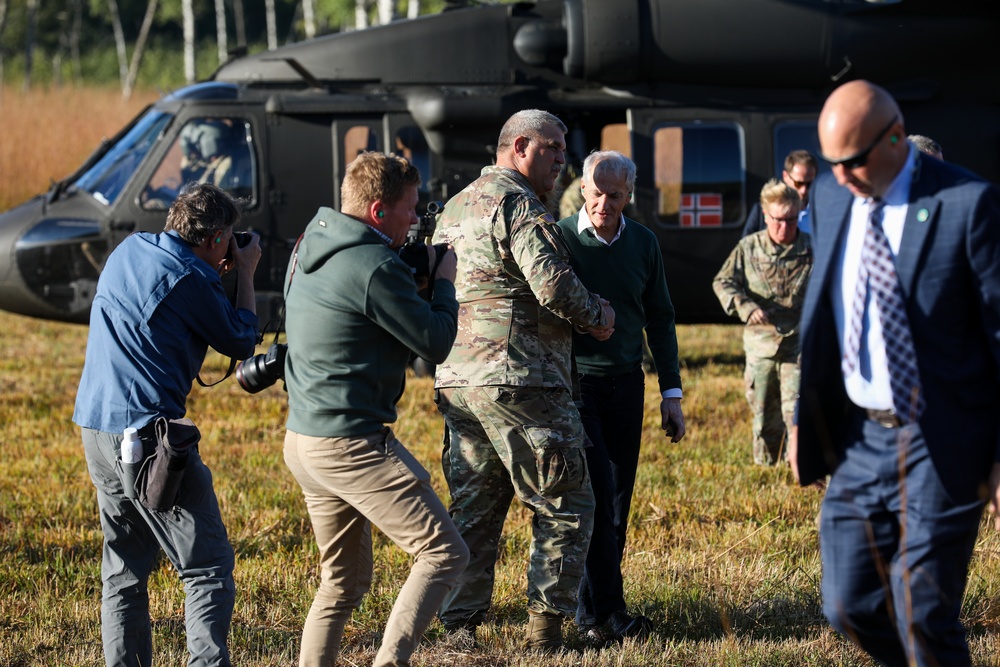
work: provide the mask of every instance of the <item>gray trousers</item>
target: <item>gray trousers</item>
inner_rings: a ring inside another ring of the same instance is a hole
[[[147,582],[161,549],[174,566],[183,582],[186,597],[185,616],[189,666],[231,665],[227,643],[235,597],[233,575],[234,553],[227,536],[212,483],[212,475],[195,450],[190,454],[176,506],[169,511],[155,512],[126,497],[121,477],[120,446],[122,435],[83,428],[82,438],[90,476],[96,489],[104,539],[102,565],[102,634],[107,667],[130,666],[146,667],[152,664],[152,641]],[[153,451],[152,441],[144,444],[147,452]]]

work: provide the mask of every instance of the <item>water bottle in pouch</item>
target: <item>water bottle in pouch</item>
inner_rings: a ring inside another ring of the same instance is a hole
[[[121,446],[121,458],[124,490],[126,497],[134,499],[138,497],[136,486],[136,479],[144,457],[143,444],[135,428],[129,427],[124,430]]]

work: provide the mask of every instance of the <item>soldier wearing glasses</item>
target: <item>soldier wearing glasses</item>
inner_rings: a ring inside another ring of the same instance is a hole
[[[799,354],[798,325],[813,258],[810,235],[797,228],[802,202],[797,190],[785,183],[772,178],[762,189],[759,200],[767,228],[741,239],[713,281],[713,288],[725,311],[740,318],[746,325],[744,332],[746,396],[753,413],[753,459],[758,465],[775,465],[781,458],[786,438],[792,424],[799,383]]]

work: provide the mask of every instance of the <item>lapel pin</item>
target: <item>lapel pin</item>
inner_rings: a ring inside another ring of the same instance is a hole
[[[929,211],[925,208],[921,208],[917,213],[917,220],[920,222],[926,222],[929,217]]]

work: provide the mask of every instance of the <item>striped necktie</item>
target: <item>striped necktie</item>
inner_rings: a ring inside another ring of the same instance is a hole
[[[888,366],[894,411],[905,422],[915,421],[923,411],[924,401],[911,333],[890,247],[881,225],[884,200],[873,199],[870,206],[847,344],[842,360],[842,369],[845,375],[853,372],[858,363],[866,303],[869,290],[878,305]]]

